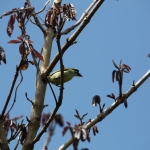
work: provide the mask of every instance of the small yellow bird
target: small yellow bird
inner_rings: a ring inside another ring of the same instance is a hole
[[[75,76],[82,77],[82,75],[80,74],[78,69],[74,68],[64,68],[64,75],[63,79],[64,83],[69,81]],[[61,84],[61,72],[62,71],[58,70],[54,72],[48,76],[47,77],[48,81],[51,82],[51,83],[56,85],[57,86]]]

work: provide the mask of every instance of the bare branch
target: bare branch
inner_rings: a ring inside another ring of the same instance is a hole
[[[9,150],[8,143],[8,141],[6,139],[6,133],[4,132],[6,132],[3,127],[3,118],[5,113],[11,97],[15,84],[18,76],[18,73],[20,69],[20,67],[22,63],[23,59],[22,58],[18,67],[16,67],[15,77],[14,75],[14,77],[11,88],[9,93],[4,107],[0,116],[0,134],[1,132],[0,137],[1,141],[0,144],[2,149],[4,149]],[[9,113],[12,108],[14,104],[14,102],[12,106],[8,112]],[[20,87],[19,86],[22,81],[22,78],[18,86],[16,87]]]
[[[35,13],[36,14],[38,14],[42,12],[43,10],[44,12],[44,8],[45,9],[47,4],[51,2],[51,0],[48,0],[44,5],[44,7],[42,9]]]
[[[2,119],[4,115],[10,100],[14,87],[18,76],[18,73],[20,69],[21,63],[22,65],[23,58],[22,58],[18,67],[16,67],[16,70],[14,78],[12,84],[11,88],[9,93],[4,107],[0,116],[0,121]]]
[[[60,107],[56,107],[59,105],[57,105],[54,110],[52,114],[49,118],[45,124],[45,125],[40,132],[36,137],[31,144],[32,145],[33,145],[38,141],[39,141],[44,132],[46,132],[46,130],[51,122],[52,122],[59,108]]]
[[[6,115],[8,115],[13,107],[16,101],[17,92],[18,88],[23,80],[22,71],[20,69],[21,79],[19,83],[16,88],[15,93],[14,101],[10,109],[7,113]]]
[[[60,36],[61,38],[60,32],[63,27],[64,23],[63,21],[61,26],[61,23],[59,26],[58,32],[56,38],[57,45],[59,53],[60,64],[61,78],[60,93],[59,95],[58,106],[59,104],[58,108],[60,106],[62,102],[63,96],[64,82],[63,83],[64,77],[64,67],[62,57],[61,47],[60,42]]]
[[[19,125],[21,126],[17,128],[15,133],[13,133],[15,134],[11,136],[9,140],[8,138],[8,143],[9,143],[13,140],[20,134],[21,130],[20,129],[22,125]]]
[[[83,20],[88,14],[91,9],[92,9],[95,4],[96,4],[97,0],[94,0],[84,13],[82,15],[79,20],[74,24],[76,25],[70,26],[72,27],[68,28],[65,30],[61,32],[61,35],[67,34],[76,28]]]
[[[25,7],[27,8],[16,9],[9,11],[0,16],[0,19],[5,16],[9,15],[15,12],[17,12],[21,10],[21,11],[26,10],[31,10],[29,9],[33,10],[35,8],[33,7]]]
[[[11,86],[10,91],[7,98],[5,105],[0,116],[0,134],[1,132],[0,137],[1,141],[0,144],[2,149],[4,149],[9,150],[8,143],[7,139],[6,141],[6,136],[4,135],[6,135],[5,131],[6,132],[3,127],[3,118],[7,108],[10,101],[11,96],[16,82],[18,75],[18,73],[20,69],[20,67],[23,61],[23,58],[22,58],[18,67],[16,67],[16,70],[14,78]]]
[[[18,139],[16,144],[14,150],[17,150],[19,143],[19,139]]]
[[[33,22],[31,18],[28,18],[29,20],[32,24],[36,25],[36,23],[34,21]]]
[[[37,79],[36,91],[34,101],[34,107],[32,107],[32,111],[30,117],[30,122],[28,125],[28,130],[26,138],[22,148],[22,150],[27,150],[25,149],[32,150],[34,146],[34,144],[41,136],[47,127],[44,128],[37,137],[36,137],[38,129],[39,129],[40,125],[40,120],[42,112],[44,107],[44,103],[46,88],[46,84],[43,83],[41,74],[38,74]],[[44,59],[44,62],[41,63],[40,71],[43,72],[47,67],[50,61],[51,51],[52,47],[52,43],[55,36],[53,29],[50,27],[46,29],[46,36],[44,36],[44,42],[42,55]],[[53,119],[58,109],[59,108],[55,109],[53,114],[50,118],[49,121],[50,123]],[[28,0],[27,1],[30,7],[31,5],[29,0]],[[35,13],[34,15],[36,16]]]
[[[53,121],[53,119],[55,116],[58,110],[62,103],[63,96],[63,92],[64,86],[63,88],[64,83],[63,81],[64,71],[64,67],[62,57],[61,50],[60,39],[61,35],[60,34],[60,29],[61,31],[62,27],[64,24],[64,23],[63,21],[62,23],[63,25],[62,25],[60,24],[58,29],[58,33],[56,37],[56,40],[58,48],[60,60],[60,65],[61,75],[61,79],[60,92],[58,100],[58,103],[56,99],[55,102],[56,100],[56,106],[52,114],[49,118],[45,125],[41,131],[34,140],[32,144],[35,144],[38,140],[39,142],[40,137],[42,136],[45,131],[46,133],[46,130],[51,122]],[[53,93],[53,90],[52,91]],[[54,96],[55,98],[55,95]]]
[[[136,91],[148,78],[149,76],[150,78],[150,70],[140,79],[138,79],[140,80],[136,82],[134,86],[130,86],[132,87],[125,93],[123,95],[122,99],[115,102],[109,107],[105,109],[102,113],[98,115],[90,122],[86,125],[85,126],[86,129],[89,129],[97,123],[101,121],[107,116],[116,108],[121,104],[124,102],[124,98],[126,98],[126,99]],[[68,148],[73,142],[73,139],[72,138],[70,139],[59,148],[59,150],[64,150]]]
[[[33,149],[34,142],[32,142],[33,140],[36,136],[38,130],[40,126],[40,119],[44,106],[44,101],[46,89],[46,83],[45,85],[41,79],[42,78],[40,74],[38,72],[37,80],[36,91],[34,101],[34,107],[32,107],[32,113],[31,111],[30,122],[32,123],[29,123],[28,128],[27,136],[22,149],[24,150],[29,149],[27,150]],[[48,28],[47,30],[48,34],[45,38],[44,40],[43,53],[44,63],[43,61],[40,68],[41,72],[46,69],[49,63],[51,51],[52,43],[54,36],[53,30],[52,28]]]
[[[34,103],[28,98],[27,93],[28,92],[25,93],[26,98],[30,103],[31,101],[32,106]]]

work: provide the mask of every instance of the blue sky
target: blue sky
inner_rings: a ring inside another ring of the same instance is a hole
[[[70,47],[64,55],[63,58],[65,67],[73,67],[78,68],[83,76],[83,78],[76,78],[65,84],[63,104],[59,111],[63,115],[65,123],[68,120],[72,125],[80,123],[74,116],[76,108],[81,115],[85,113],[88,113],[84,121],[94,118],[99,112],[98,108],[92,107],[92,99],[95,94],[100,95],[102,102],[106,104],[106,108],[110,106],[114,101],[106,97],[107,94],[114,93],[117,97],[118,93],[118,83],[112,83],[111,78],[112,69],[115,69],[112,63],[112,59],[118,64],[121,58],[123,62],[131,67],[131,72],[128,74],[124,74],[123,87],[123,92],[125,92],[131,87],[133,80],[138,81],[149,69],[150,60],[147,56],[150,51],[150,8],[150,0],[106,0],[77,39],[78,43]],[[80,143],[79,149],[86,147],[92,150],[97,150],[101,149],[106,150],[119,150],[134,149],[139,150],[143,149],[148,150],[150,147],[149,138],[150,140],[150,132],[149,128],[150,124],[150,120],[148,116],[150,103],[149,96],[149,90],[150,80],[148,79],[134,94],[129,97],[128,102],[128,107],[126,110],[123,105],[120,106],[101,122],[97,125],[100,133],[94,137],[91,131],[91,142]],[[7,65],[3,64],[0,66],[1,76],[0,80],[1,86],[1,100],[0,111],[3,108],[14,76],[16,66],[20,60],[20,56],[18,48],[19,45],[7,44],[9,40],[14,39],[21,34],[16,21],[15,28],[11,38],[7,36],[6,31],[7,24],[9,17],[0,18],[0,27],[1,37],[0,44],[5,50],[7,58]],[[30,65],[28,69],[23,72],[23,81],[18,90],[17,96],[17,100],[10,114],[11,118],[21,115],[24,115],[24,120],[26,116],[30,117],[31,105],[25,98],[25,92],[27,92],[30,99],[34,99],[35,89],[35,83],[36,71],[35,67]],[[43,45],[43,36],[40,30],[36,26],[29,24],[27,27],[27,31],[34,43],[34,48],[40,52],[41,48]],[[49,149],[58,149],[64,142],[70,138],[70,134],[68,133],[63,137],[61,136],[62,128],[57,127],[55,133],[49,146]],[[15,0],[0,1],[0,15],[14,8],[19,8],[23,6],[24,2],[25,1]],[[92,1],[92,0],[81,1],[69,0],[63,0],[62,4],[67,3],[73,3],[77,11],[77,19],[79,19],[82,14],[87,8]],[[43,112],[51,112],[55,106],[55,103],[51,92],[48,86],[44,103],[49,105],[49,107],[45,108]],[[31,0],[32,5],[34,6],[36,11],[42,8],[45,2],[46,1],[41,1]],[[44,134],[42,138],[38,144],[36,144],[35,149],[41,149],[48,134]],[[51,61],[58,50],[54,39]],[[63,45],[65,41],[71,34],[62,37],[61,44]],[[76,23],[71,21],[66,23],[65,28]],[[56,94],[59,95],[59,88],[53,86]],[[10,149],[14,149],[15,142],[11,142]],[[14,98],[14,93],[13,93],[9,107],[11,106]],[[44,12],[39,16],[44,19],[46,12]],[[59,69],[59,63],[54,69],[54,70]],[[17,81],[17,84],[20,80],[20,76]],[[73,149],[70,146],[68,150]]]

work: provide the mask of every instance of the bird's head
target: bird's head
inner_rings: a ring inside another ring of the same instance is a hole
[[[79,72],[79,70],[75,68],[72,68],[72,69],[74,72],[74,76],[83,77]]]

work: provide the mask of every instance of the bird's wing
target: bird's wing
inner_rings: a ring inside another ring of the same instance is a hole
[[[51,74],[51,76],[56,73],[61,71],[59,70],[57,70]],[[66,71],[70,68],[64,68],[64,71]],[[61,77],[61,76],[60,75],[60,77]]]
[[[55,75],[55,79],[61,78],[61,74],[60,74],[56,76]]]
[[[58,70],[56,71],[49,75],[51,75],[51,76],[56,73],[60,71]]]

